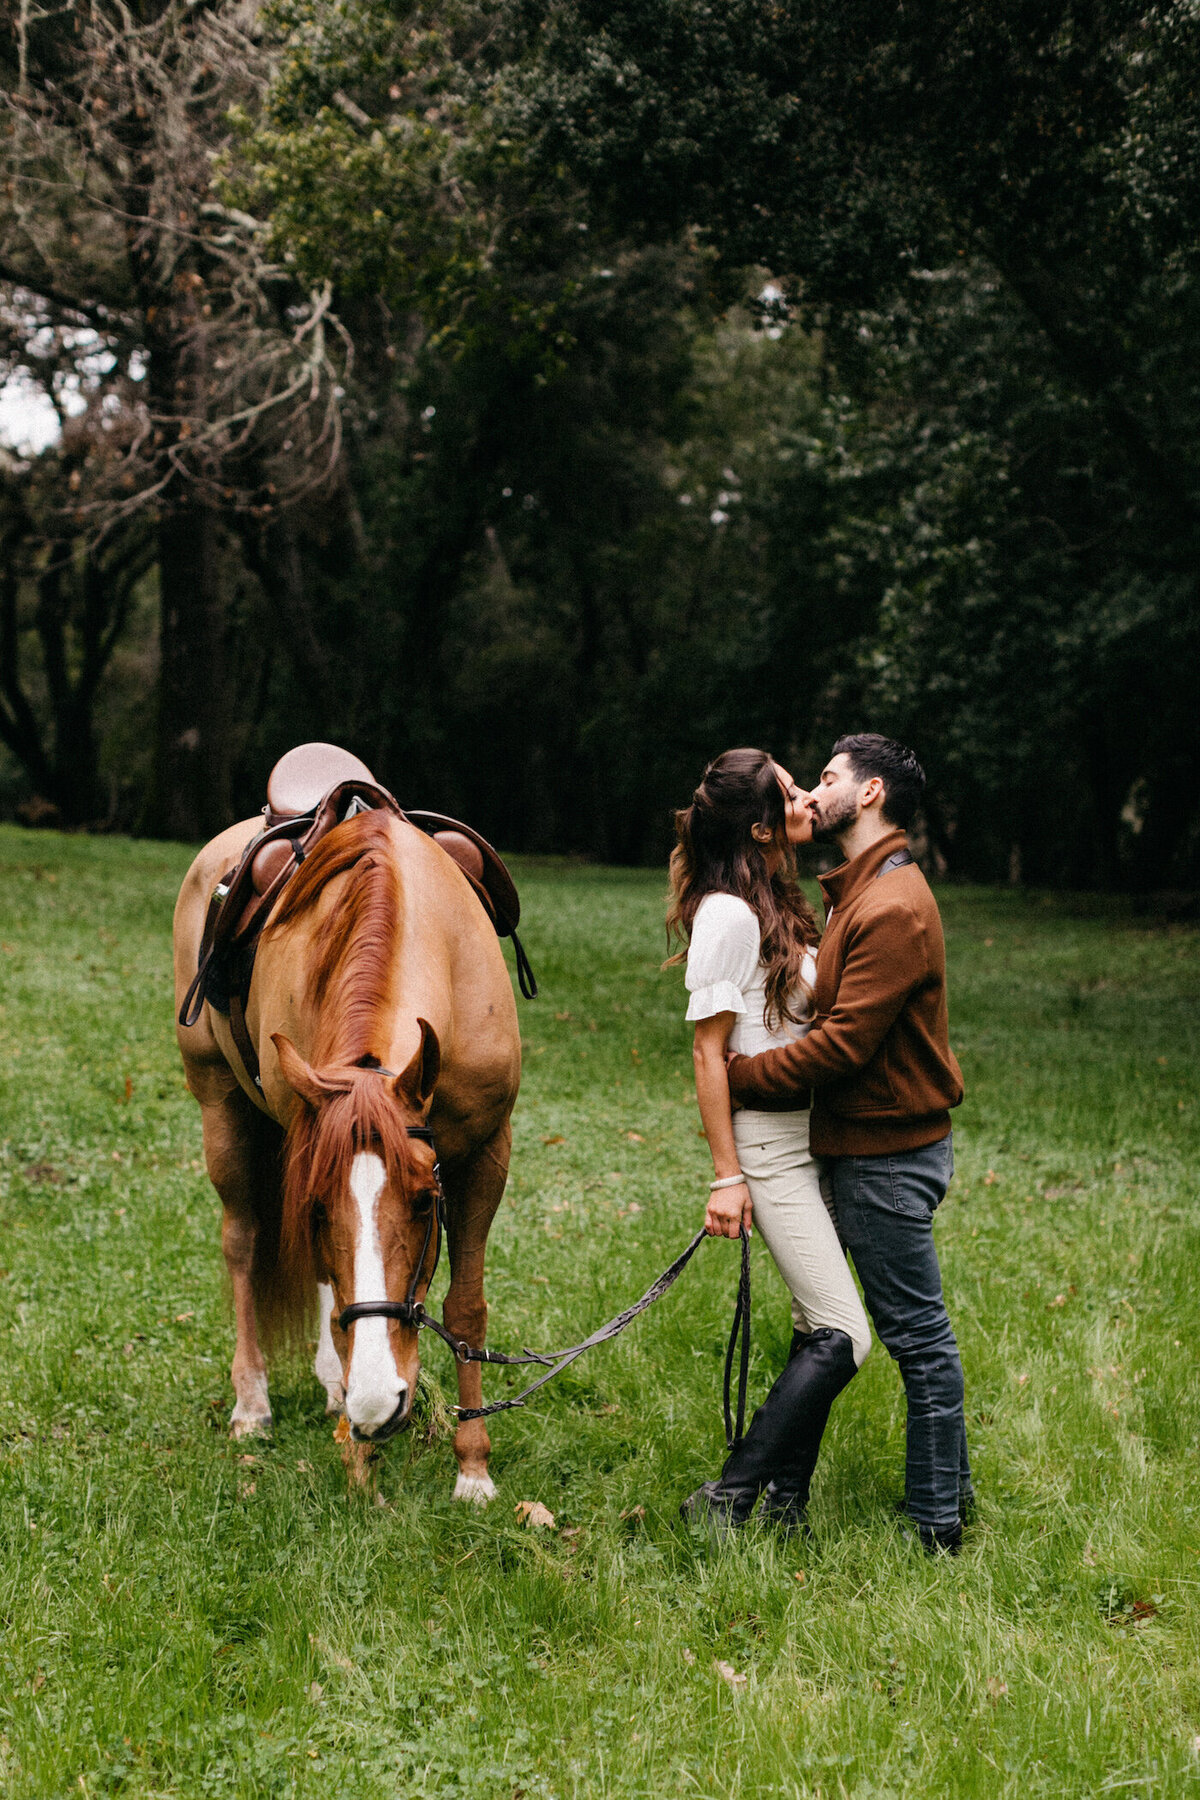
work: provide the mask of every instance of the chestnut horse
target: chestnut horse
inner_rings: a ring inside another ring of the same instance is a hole
[[[259,942],[245,1019],[261,1063],[261,1093],[240,1063],[226,1016],[206,1003],[196,1025],[176,1027],[189,1088],[201,1107],[206,1167],[223,1205],[222,1245],[232,1285],[237,1335],[232,1371],[234,1436],[269,1430],[271,1411],[259,1326],[296,1330],[319,1307],[316,1371],[332,1411],[349,1420],[348,1467],[361,1481],[371,1449],[408,1423],[419,1367],[417,1328],[396,1318],[360,1317],[341,1331],[337,1319],[353,1303],[424,1297],[436,1249],[434,1147],[409,1135],[409,1127],[431,1127],[443,1187],[450,1280],[442,1318],[455,1337],[483,1345],[487,1315],[483,1284],[485,1243],[506,1182],[520,1063],[519,1032],[511,983],[496,933],[455,862],[423,832],[387,811],[362,812],[328,832],[288,884]],[[185,878],[175,912],[176,1009],[195,972],[206,907],[217,881],[261,826],[252,819],[231,828],[202,849]],[[477,1418],[457,1427],[455,1497],[485,1503],[493,1496],[485,1423]],[[459,1403],[465,1410],[482,1405],[480,1364],[457,1364]]]

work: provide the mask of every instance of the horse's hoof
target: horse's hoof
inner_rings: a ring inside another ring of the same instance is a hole
[[[260,1437],[269,1437],[273,1430],[273,1418],[269,1412],[263,1415],[239,1417],[236,1409],[231,1418],[230,1429],[231,1435],[235,1440],[251,1436]]]
[[[471,1503],[485,1508],[496,1496],[497,1490],[489,1475],[471,1476],[459,1473],[453,1493],[454,1500]]]

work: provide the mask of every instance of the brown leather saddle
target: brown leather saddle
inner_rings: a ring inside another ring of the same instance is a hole
[[[281,758],[269,776],[263,828],[247,845],[238,863],[224,873],[209,899],[196,973],[179,1011],[179,1023],[186,1027],[195,1024],[206,1001],[229,1016],[232,1034],[252,1080],[260,1087],[258,1060],[244,1018],[259,935],[292,875],[324,836],[337,825],[365,810],[385,809],[423,830],[456,862],[500,936],[513,938],[520,989],[525,998],[536,998],[537,983],[516,929],[520,916],[519,895],[504,862],[491,845],[470,827],[438,813],[404,810],[357,757],[333,744],[311,743],[295,747]]]

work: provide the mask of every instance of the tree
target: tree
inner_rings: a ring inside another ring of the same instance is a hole
[[[1067,789],[1088,794],[1083,828],[1058,866],[1106,881],[1122,867],[1135,819],[1140,880],[1178,879],[1196,863],[1198,762],[1186,721],[1196,653],[1197,483],[1197,295],[1196,14],[1187,7],[933,4],[900,10],[879,0],[767,10],[742,0],[720,9],[581,1],[524,8],[516,47],[492,76],[487,101],[544,167],[568,171],[588,190],[598,216],[637,238],[694,225],[705,231],[729,270],[765,263],[825,334],[835,379],[878,430],[878,449],[951,441],[968,414],[985,463],[1010,489],[986,523],[998,533],[973,576],[963,551],[979,537],[969,506],[938,507],[936,531],[911,490],[908,523],[959,563],[957,581],[910,560],[884,606],[875,705],[910,718],[921,686],[939,689],[939,650],[999,650],[1006,680],[997,697],[995,656],[984,656],[979,682],[962,683],[961,742],[996,704],[1034,713],[1062,708],[1067,645],[1085,667],[1062,739],[1072,743]],[[1007,367],[965,406],[948,379],[966,369],[961,330],[974,330],[975,370],[1002,343]],[[1014,633],[979,605],[964,641],[965,606],[1006,588],[1018,539],[1022,627]],[[1056,539],[1058,572],[1040,598],[1023,584],[1037,581],[1039,536]],[[1072,808],[1038,802],[1042,845],[1070,827]],[[924,302],[966,271],[969,291],[955,309]],[[1137,745],[1136,720],[1156,720],[1153,745]],[[883,340],[891,360],[862,351]]]
[[[59,537],[70,522],[96,546],[137,513],[153,519],[161,601],[158,744],[146,823],[166,835],[200,837],[229,819],[232,732],[221,567],[228,520],[247,512],[266,517],[290,495],[324,480],[337,457],[340,342],[326,292],[307,296],[288,271],[264,257],[257,221],[222,203],[218,163],[231,144],[230,108],[254,105],[268,76],[253,7],[236,3],[189,7],[153,0],[131,9],[99,0],[83,9],[33,9],[23,0],[16,8],[4,100],[5,197],[0,204],[0,279],[9,284],[3,350],[9,369],[29,361],[28,302],[63,335],[87,336],[86,353],[105,390],[96,403],[97,428],[60,507]]]

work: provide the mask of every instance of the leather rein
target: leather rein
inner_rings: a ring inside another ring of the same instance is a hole
[[[431,1285],[440,1260],[445,1227],[445,1199],[439,1164],[434,1161],[435,1202],[429,1211],[423,1246],[403,1301],[373,1300],[351,1303],[335,1318],[341,1331],[365,1316],[394,1319],[417,1330],[430,1329],[449,1346],[458,1362],[508,1366],[539,1365],[546,1371],[515,1396],[480,1408],[451,1408],[462,1422],[525,1406],[527,1399],[589,1350],[616,1337],[673,1286],[707,1234],[702,1228],[638,1300],[579,1343],[549,1354],[527,1349],[516,1355],[468,1344],[431,1316],[415,1295],[436,1228],[435,1260],[426,1287]],[[741,1263],[737,1300],[724,1366],[723,1407],[727,1446],[732,1450],[743,1436],[749,1368],[751,1303],[749,1233],[741,1227]],[[434,1146],[434,1134],[428,1126],[409,1126],[407,1136]],[[735,1358],[738,1362],[736,1416],[731,1402],[732,1376]],[[367,1071],[394,1078],[394,1072],[374,1065]]]

